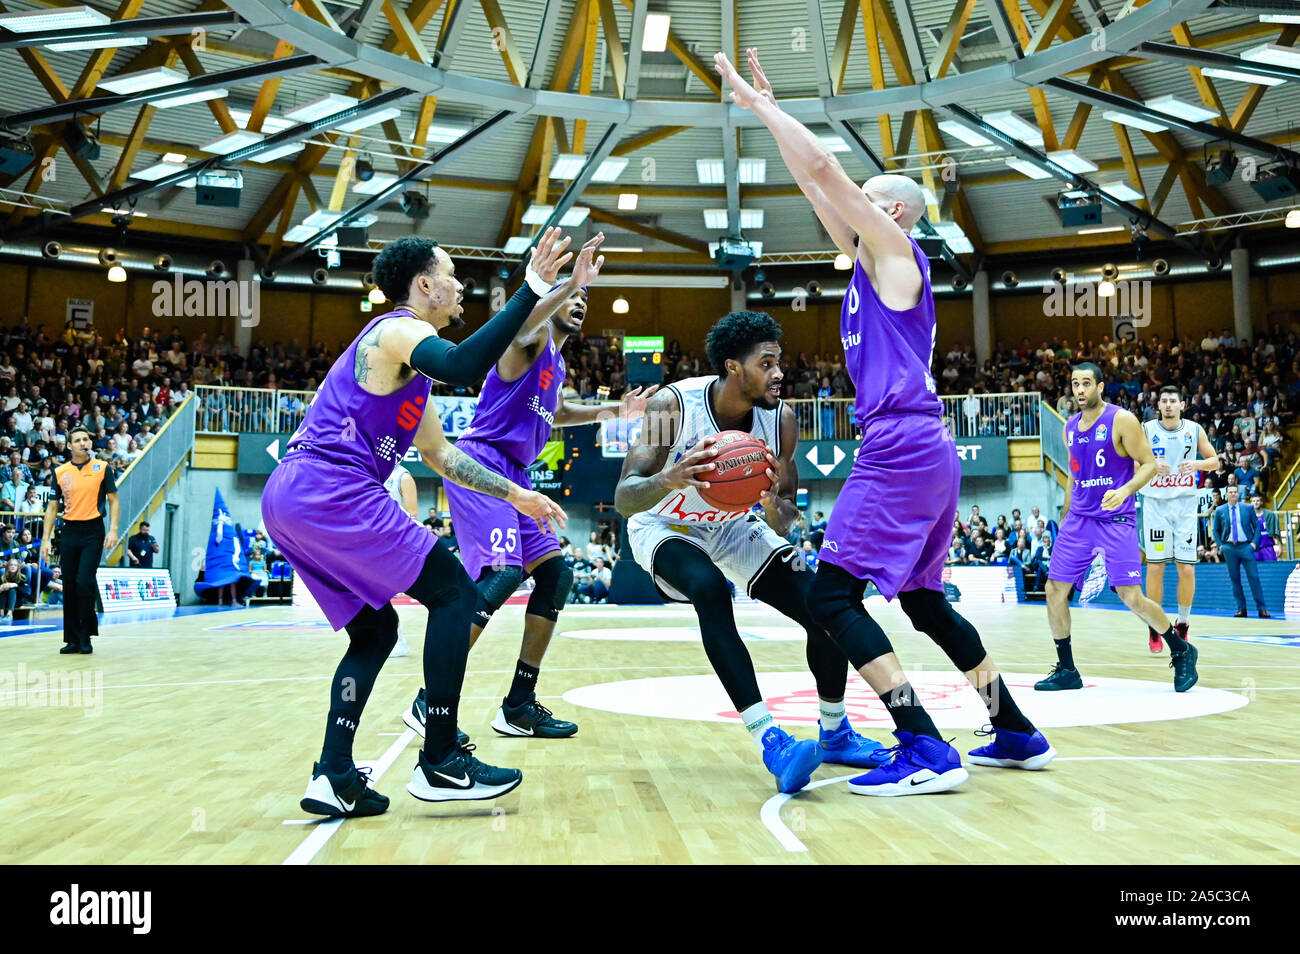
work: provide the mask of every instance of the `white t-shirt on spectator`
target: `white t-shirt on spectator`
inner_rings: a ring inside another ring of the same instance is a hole
[[[132,439],[131,435],[127,434],[114,434],[111,439],[113,453],[117,455],[125,455]]]

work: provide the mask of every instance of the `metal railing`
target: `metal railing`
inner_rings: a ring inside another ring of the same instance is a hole
[[[1040,436],[1040,420],[1039,407],[1042,395],[1038,392],[1002,393],[975,395],[956,395],[942,396],[945,417],[954,436],[958,438],[988,436],[1024,437]]]
[[[810,399],[794,399],[786,402],[794,412],[798,423],[800,440],[857,440],[859,433],[853,415],[854,400],[850,398]]]
[[[1053,463],[1065,474],[1069,475],[1069,453],[1065,443],[1063,432],[1065,421],[1049,403],[1042,401],[1039,408],[1040,432],[1042,455]]]
[[[1283,505],[1292,491],[1300,482],[1300,456],[1282,479],[1272,498],[1272,506],[1275,510]]]
[[[194,443],[197,396],[192,394],[176,408],[138,458],[130,464],[117,481],[120,513],[119,535],[123,541],[129,534],[129,528],[142,517],[150,502],[193,448]],[[120,545],[114,554],[120,554]]]
[[[199,403],[196,425],[197,432],[223,434],[254,433],[290,433],[296,430],[305,415],[306,409],[315,395],[315,391],[287,390],[200,385],[194,388]]]

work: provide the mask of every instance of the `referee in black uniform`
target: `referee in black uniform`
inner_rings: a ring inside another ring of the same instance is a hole
[[[95,607],[97,593],[96,572],[104,551],[113,549],[118,543],[119,503],[112,471],[108,462],[92,457],[92,437],[84,427],[74,427],[69,435],[71,461],[55,468],[55,495],[51,497],[45,515],[40,557],[43,565],[48,565],[56,517],[61,505],[64,519],[60,541],[61,565],[64,587],[64,644],[60,654],[92,654],[91,637],[98,635],[98,620]],[[105,500],[108,504],[110,525],[106,535],[102,513]]]

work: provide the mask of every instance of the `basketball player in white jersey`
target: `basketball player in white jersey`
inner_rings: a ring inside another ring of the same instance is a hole
[[[389,494],[412,518],[418,522],[418,501],[417,490],[414,479],[408,470],[399,462],[394,467],[392,473],[384,483],[384,488]],[[401,632],[399,623],[398,638],[388,658],[408,656],[410,650],[409,644]]]
[[[1159,605],[1163,599],[1165,564],[1172,558],[1177,566],[1177,591],[1178,613],[1174,627],[1183,641],[1188,638],[1190,614],[1195,591],[1195,566],[1197,562],[1198,472],[1217,470],[1220,465],[1216,452],[1199,423],[1182,419],[1185,403],[1177,386],[1165,385],[1158,394],[1159,418],[1142,423],[1157,462],[1157,475],[1140,491],[1142,502],[1143,547],[1146,560],[1146,596]],[[1149,648],[1154,654],[1163,651],[1163,641],[1160,634],[1148,626]]]
[[[813,619],[806,600],[813,575],[784,536],[796,518],[797,467],[793,455],[799,437],[794,412],[780,400],[780,326],[768,313],[734,312],[722,318],[708,334],[706,352],[717,374],[676,382],[661,390],[649,403],[642,432],[629,451],[615,496],[616,508],[627,518],[632,555],[667,599],[695,605],[707,656],[746,727],[762,750],[764,763],[784,793],[799,791],[822,761],[872,768],[887,750],[854,732],[845,715],[848,658]],[[820,740],[797,740],[775,725],[759,690],[752,663],[736,626],[727,579],[806,628],[808,665],[815,678],[820,704]],[[748,509],[720,510],[705,501],[698,490],[709,486],[713,436],[727,429],[747,432],[767,443],[771,489],[761,497],[765,520]]]

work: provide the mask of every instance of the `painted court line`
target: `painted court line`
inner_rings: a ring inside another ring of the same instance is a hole
[[[765,802],[760,811],[760,819],[780,845],[789,852],[795,853],[808,851],[807,847],[789,828],[781,818],[781,809],[798,794],[776,794]],[[1053,762],[1138,761],[1176,762],[1235,762],[1281,764],[1300,764],[1300,759],[1235,757],[1161,757],[1139,756],[1098,756],[1094,757],[1057,757]],[[861,773],[855,773],[816,781],[804,787],[802,792],[846,781]]]
[[[287,865],[308,865],[340,827],[344,819],[326,819],[312,830],[304,840],[282,864]],[[371,782],[378,782],[415,737],[414,731],[408,729],[399,736],[379,760],[371,764]]]

